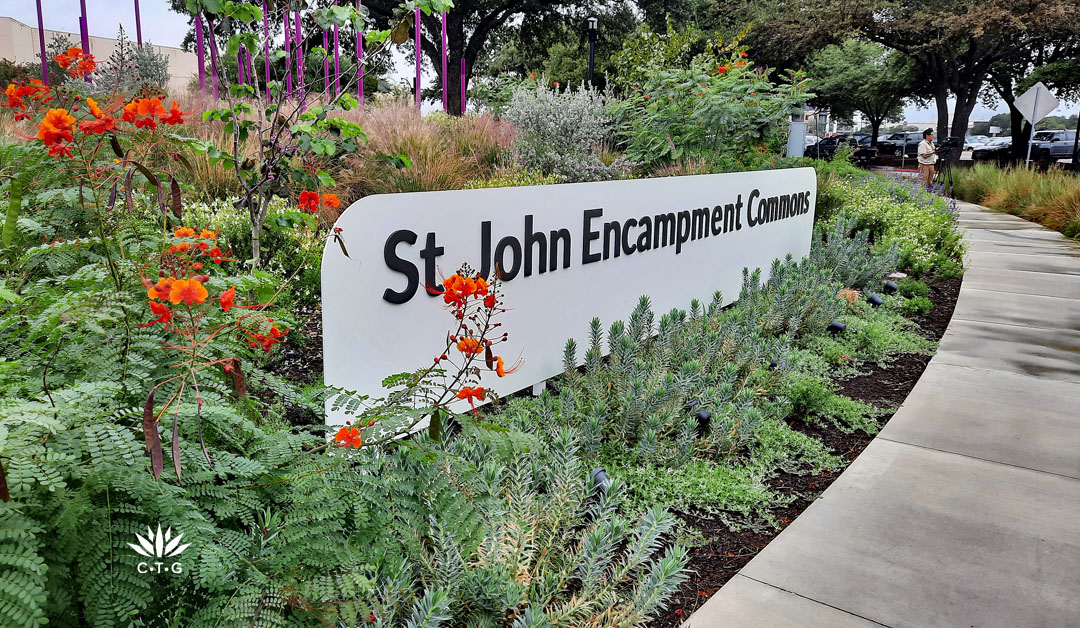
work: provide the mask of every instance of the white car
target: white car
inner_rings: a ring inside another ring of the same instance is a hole
[[[821,140],[818,136],[810,134],[805,135],[805,146],[811,146],[816,144]]]
[[[987,145],[990,141],[990,137],[983,135],[973,135],[965,137],[964,150],[973,150],[976,148]]]

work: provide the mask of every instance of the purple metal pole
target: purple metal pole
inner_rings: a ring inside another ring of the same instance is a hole
[[[143,43],[142,39],[141,26],[141,19],[139,5],[139,0],[134,0],[134,4],[136,25],[137,43],[140,48]]]
[[[41,0],[36,0],[38,17],[38,24],[41,66],[43,74],[43,84],[49,86],[48,65],[45,44],[42,7]]]
[[[244,54],[242,49],[238,51],[237,56],[238,83],[242,85],[246,83],[245,76],[245,69]]]
[[[205,91],[206,86],[205,67],[205,60],[203,28],[202,19],[198,14],[195,19],[196,21],[196,42],[198,66],[199,84],[200,91]]]
[[[415,8],[415,36],[416,76],[415,86],[416,100],[416,107],[419,113],[421,109],[421,65],[422,61],[421,52],[421,22],[420,20],[421,12],[420,8]]]
[[[461,60],[460,85],[460,94],[461,114],[464,115],[466,111],[466,87],[467,83],[466,78],[466,61],[463,57]]]
[[[264,70],[266,97],[269,103],[271,97],[270,88],[270,71],[269,48],[269,25],[268,8],[266,0],[263,1],[264,19]]]
[[[448,67],[447,44],[447,14],[444,10],[442,14],[442,73],[441,77],[443,104],[444,112],[448,112]]]
[[[207,17],[207,23],[209,39],[209,46],[211,55],[211,75],[213,86],[213,90],[215,98],[219,98],[219,87],[218,74],[219,62],[212,20]]]
[[[306,96],[304,75],[303,48],[303,42],[301,20],[301,15],[298,8],[295,12],[295,49],[297,61],[297,72],[298,88],[302,101]]]
[[[333,28],[334,55],[334,85],[335,83],[334,94],[336,98],[340,93],[340,79],[339,56],[339,27],[335,24]]]
[[[329,69],[329,57],[328,54],[324,56],[324,88],[323,92],[328,98],[330,90]],[[328,32],[325,28],[323,31],[323,49],[328,52],[329,47]]]
[[[80,25],[81,43],[84,54],[90,54],[90,46],[88,28],[86,2],[85,0],[80,0],[81,12]]]
[[[292,61],[291,50],[291,38],[290,17],[286,8],[284,15],[284,48],[286,55],[285,68],[286,90],[287,97],[291,98],[293,93],[292,84],[292,74],[291,65]]]
[[[365,105],[364,82],[364,74],[363,61],[364,57],[363,34],[359,29],[356,36],[357,56],[358,98],[360,109],[363,112]],[[361,6],[361,0],[356,0],[356,7],[358,11]]]

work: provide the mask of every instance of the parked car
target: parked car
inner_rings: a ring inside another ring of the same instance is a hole
[[[1052,131],[1037,131],[1034,136],[1031,148],[1031,158],[1039,160],[1053,160],[1071,157],[1076,133],[1075,131],[1056,130]]]
[[[853,149],[852,160],[859,164],[865,164],[878,156],[878,150],[870,147],[870,136],[865,136],[860,140],[856,140],[845,135],[837,135],[822,139],[814,145],[806,148],[806,155],[813,158],[822,159],[831,159],[840,145],[846,144]]]
[[[1012,137],[997,137],[991,138],[988,143],[978,147],[973,150],[972,159],[976,161],[989,161],[991,160],[1001,162],[1007,160],[1011,152]]]
[[[884,142],[879,142],[878,147],[879,152],[883,155],[887,155],[900,156],[905,153],[908,157],[916,157],[919,143],[922,141],[922,134],[919,130],[914,132],[896,133],[888,136]]]
[[[984,135],[974,135],[965,137],[964,151],[973,150],[988,143],[992,139]]]
[[[820,138],[818,136],[811,134],[807,134],[805,137],[805,146],[811,146],[819,142]]]

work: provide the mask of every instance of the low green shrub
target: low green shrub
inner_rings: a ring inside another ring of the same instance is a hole
[[[928,313],[933,308],[933,304],[927,297],[921,296],[916,297],[905,300],[901,306],[901,312],[906,316],[912,317],[922,315]]]
[[[898,282],[898,291],[900,295],[906,298],[923,297],[927,296],[929,292],[929,287],[923,282],[911,279],[905,279]]]
[[[1023,167],[1003,169],[992,164],[978,163],[970,169],[958,171],[956,177],[956,192],[962,199],[1038,222],[1069,237],[1080,237],[1080,181],[1075,174],[1060,172],[1042,173]]]

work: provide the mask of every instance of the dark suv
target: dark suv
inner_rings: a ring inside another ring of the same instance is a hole
[[[1076,135],[1076,131],[1055,130],[1057,131],[1037,131],[1034,136],[1031,151],[1032,158],[1039,160],[1053,160],[1071,157]]]
[[[813,145],[807,147],[805,152],[806,156],[819,159],[832,159],[838,147],[842,144],[846,144],[853,149],[851,160],[858,164],[866,164],[877,157],[878,150],[870,147],[870,136],[865,136],[858,140],[844,135],[837,135],[822,139]]]
[[[919,143],[922,141],[922,132],[916,131],[915,132],[897,133],[890,135],[883,141],[879,142],[878,149],[882,155],[900,156],[905,153],[908,157],[916,157]]]

